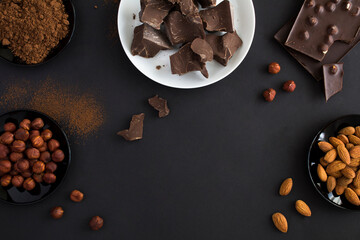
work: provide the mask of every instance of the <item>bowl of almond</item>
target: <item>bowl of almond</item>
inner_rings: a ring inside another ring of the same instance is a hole
[[[308,168],[311,179],[316,189],[326,201],[338,207],[345,209],[360,210],[360,115],[350,115],[339,118],[329,124],[318,133],[314,139],[311,145],[308,156]]]

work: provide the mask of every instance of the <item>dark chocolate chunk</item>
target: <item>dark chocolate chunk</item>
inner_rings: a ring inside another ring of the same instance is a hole
[[[179,11],[172,11],[165,20],[165,29],[167,36],[171,43],[173,45],[190,42],[197,38],[205,38],[205,30],[204,32],[202,21],[198,13],[191,14],[185,15],[187,16],[182,15]]]
[[[320,61],[322,61],[335,41],[342,41],[350,44],[355,38],[360,28],[360,17],[357,13],[360,7],[360,0],[355,0],[351,1],[347,0],[336,3],[334,1],[324,0],[314,0],[314,4],[310,4],[309,0],[304,2],[304,3],[285,43],[285,45],[314,59]],[[325,10],[321,10],[320,6],[324,6]]]
[[[149,104],[156,110],[159,111],[159,117],[161,118],[165,117],[169,115],[170,111],[167,105],[167,100],[159,97],[158,95],[157,95],[153,97],[148,99]]]
[[[210,6],[215,6],[216,4],[216,0],[198,0],[198,1],[203,8],[212,7]]]
[[[193,52],[197,54],[199,57],[201,62],[213,61],[213,51],[211,46],[205,40],[200,38],[196,38],[191,44],[191,48]]]
[[[325,64],[336,63],[340,61],[360,40],[360,34],[357,35],[355,39],[351,44],[347,44],[343,42],[338,41],[334,43],[328,53],[325,57],[321,62],[315,60],[305,55],[290,48],[285,46],[285,42],[293,24],[294,20],[292,20],[284,26],[276,33],[274,37],[305,69],[318,81],[323,80],[323,75],[322,66]]]
[[[343,84],[343,77],[344,73],[343,69],[343,65],[342,63],[340,64],[327,64],[323,65],[323,66],[324,88],[326,101],[327,101],[333,96],[342,90]]]
[[[191,13],[196,13],[198,12],[198,8],[196,2],[195,4],[195,0],[170,0],[168,1],[174,4],[178,4],[180,10],[183,15],[187,15]]]
[[[161,24],[163,23],[163,19],[166,17],[173,6],[166,0],[141,0],[140,2],[141,6],[141,10],[139,14],[141,22],[149,24],[149,25],[158,30],[160,30]]]
[[[215,7],[200,11],[200,15],[204,24],[205,29],[209,31],[217,31],[234,32],[233,14],[233,10],[231,5],[229,1],[225,0],[219,4]]]
[[[137,26],[134,30],[134,36],[131,48],[131,53],[134,55],[139,55],[146,58],[150,58],[153,57],[161,50],[171,49],[172,48],[170,43],[164,35],[159,31],[153,28],[146,24],[141,24],[143,25]]]
[[[140,113],[142,114],[134,115],[132,116],[132,120],[131,120],[129,129],[126,129],[118,132],[117,135],[122,136],[125,140],[129,141],[133,141],[142,139],[143,135],[143,123],[145,115],[144,113]]]
[[[241,38],[237,35],[236,31],[232,33],[226,33],[226,34],[222,36],[218,36],[213,34],[209,35],[206,36],[206,41],[209,43],[213,50],[214,55],[214,59],[223,65],[226,66],[228,62],[239,47],[241,47],[243,42],[242,42]]]
[[[191,47],[191,43],[186,43],[183,47],[182,46],[178,52],[170,56],[171,68],[172,74],[176,74],[181,75],[194,71],[199,71],[207,78],[209,77],[206,67],[205,63],[201,62],[199,59],[198,55],[192,51]]]

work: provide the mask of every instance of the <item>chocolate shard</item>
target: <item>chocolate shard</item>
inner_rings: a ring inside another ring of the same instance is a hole
[[[160,50],[166,50],[172,48],[170,43],[164,35],[159,31],[153,28],[146,24],[141,24],[143,25],[137,26],[134,30],[134,36],[131,48],[132,55],[139,55],[146,58],[150,58],[155,56]]]
[[[190,42],[197,38],[205,38],[205,30],[204,32],[202,21],[198,13],[190,14],[186,16],[182,15],[179,11],[172,11],[165,20],[165,30],[168,38],[172,45]]]
[[[190,72],[195,71],[199,71],[207,78],[209,77],[206,67],[205,63],[201,62],[199,59],[198,55],[192,51],[191,47],[191,43],[187,43],[183,47],[182,46],[178,52],[170,56],[171,70],[173,75],[174,74],[182,75]]]
[[[170,111],[167,104],[167,100],[159,97],[160,96],[156,95],[153,97],[148,99],[149,104],[156,110],[159,112],[158,114],[160,118],[161,118],[165,117],[169,115]]]
[[[225,0],[219,4],[215,7],[200,11],[200,15],[204,24],[205,29],[209,31],[217,31],[234,32],[233,13],[233,9],[229,1]]]
[[[129,141],[133,141],[142,139],[143,135],[143,123],[145,115],[144,113],[140,113],[142,114],[134,115],[132,116],[132,120],[131,120],[129,129],[126,129],[118,132],[117,135],[122,136],[125,140]]]
[[[333,96],[342,90],[343,86],[343,77],[344,73],[343,68],[343,64],[341,63],[339,64],[327,64],[323,65],[323,69],[324,85],[325,94],[326,102]]]
[[[243,43],[241,39],[236,32],[231,33],[227,33],[223,36],[219,36],[212,34],[206,36],[206,40],[212,48],[213,50],[214,55],[214,59],[224,66],[227,66],[228,62],[239,47],[241,47]]]
[[[195,0],[170,0],[168,1],[174,4],[178,4],[180,10],[183,15],[187,15],[191,13],[196,13],[198,12],[198,8],[196,3]]]
[[[291,20],[286,24],[275,34],[274,38],[284,47],[286,51],[296,59],[317,81],[323,80],[323,71],[322,66],[325,64],[338,63],[360,40],[360,35],[359,33],[351,44],[347,44],[339,41],[335,42],[323,60],[320,62],[308,56],[294,50],[284,45],[293,24],[294,20]]]
[[[306,0],[301,9],[286,41],[285,45],[314,59],[318,61],[322,61],[335,41],[342,41],[350,44],[355,38],[358,33],[360,26],[360,0],[335,0],[331,1],[327,0]]]
[[[199,4],[204,8],[211,7],[211,6],[215,6],[216,4],[216,0],[198,0]]]
[[[204,63],[208,61],[212,61],[213,59],[213,51],[211,46],[205,40],[200,38],[195,38],[191,44],[191,48],[193,52],[197,54],[199,57],[200,61]]]
[[[139,14],[140,20],[141,22],[149,24],[149,25],[158,30],[160,30],[161,24],[163,23],[163,19],[166,17],[173,6],[166,0],[141,0],[140,2],[141,6],[141,10]]]

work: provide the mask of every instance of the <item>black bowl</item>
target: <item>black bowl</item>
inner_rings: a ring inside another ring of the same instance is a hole
[[[19,110],[4,114],[0,116],[0,129],[6,122],[12,122],[18,125],[22,120],[26,118],[32,120],[39,117],[43,119],[45,125],[43,129],[50,129],[53,133],[53,138],[58,140],[60,143],[60,149],[65,153],[65,159],[61,162],[57,164],[58,166],[55,174],[57,177],[56,182],[52,184],[41,183],[37,183],[35,188],[31,191],[27,191],[22,188],[17,188],[13,186],[5,187],[5,188],[0,186],[0,200],[4,201],[11,204],[19,205],[23,205],[35,203],[43,200],[55,191],[60,185],[63,181],[66,175],[71,159],[71,154],[70,145],[67,136],[57,123],[53,119],[46,115],[42,113],[36,111],[28,110]],[[2,130],[0,134],[4,133]]]
[[[324,199],[333,205],[343,209],[360,210],[360,207],[353,205],[347,201],[344,195],[339,196],[333,191],[332,193],[328,193],[326,183],[322,182],[319,178],[317,174],[317,166],[321,157],[325,155],[319,148],[317,143],[320,141],[328,141],[329,137],[338,135],[338,131],[345,127],[350,126],[356,126],[360,125],[360,115],[349,115],[337,119],[329,124],[321,130],[319,132],[314,139],[311,145],[308,156],[308,169],[312,183],[316,189]]]
[[[41,65],[47,62],[52,59],[56,56],[68,45],[72,38],[75,30],[75,21],[76,17],[75,13],[75,9],[71,0],[63,0],[64,5],[65,7],[65,11],[69,16],[68,20],[69,22],[69,31],[66,37],[59,41],[58,45],[54,48],[53,48],[45,59],[41,62],[37,64],[28,64],[22,60],[18,57],[13,55],[12,51],[6,46],[3,46],[0,42],[0,58],[1,58],[9,62],[17,65],[28,66],[36,66]]]

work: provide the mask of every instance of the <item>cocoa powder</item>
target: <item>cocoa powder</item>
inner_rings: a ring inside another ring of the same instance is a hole
[[[69,25],[68,16],[65,12],[65,8],[62,0],[0,0],[0,40],[2,44],[12,50],[13,54],[28,64],[36,64],[42,62],[48,55],[50,51],[58,45],[60,40],[66,37],[69,32]]]

